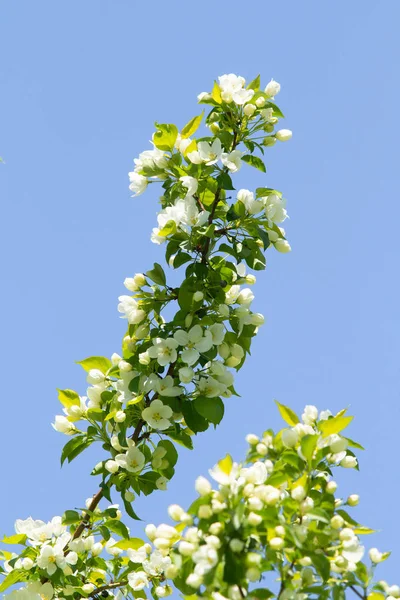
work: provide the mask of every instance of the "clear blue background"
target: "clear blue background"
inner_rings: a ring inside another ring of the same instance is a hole
[[[273,186],[284,191],[291,219],[285,226],[294,251],[289,256],[268,251],[268,268],[257,277],[255,308],[268,318],[254,345],[253,355],[237,379],[237,387],[243,397],[227,401],[226,417],[219,428],[197,437],[195,453],[182,452],[176,475],[167,492],[138,501],[138,513],[147,521],[162,522],[172,500],[187,504],[193,497],[193,481],[228,450],[239,459],[244,453],[246,432],[281,426],[273,397],[300,410],[306,402],[336,411],[348,405],[356,418],[348,434],[365,444],[360,473],[343,471],[340,480],[342,493],[359,492],[362,500],[356,514],[363,523],[383,531],[367,541],[383,550],[393,548],[393,557],[379,572],[394,584],[400,559],[398,506],[399,490],[399,368],[400,346],[398,251],[399,191],[399,5],[398,1],[273,2],[148,2],[92,0],[48,1],[17,0],[0,3],[0,154],[7,163],[0,166],[1,222],[1,363],[2,367],[0,532],[11,532],[16,517],[49,518],[81,503],[96,490],[96,482],[87,474],[100,455],[97,447],[60,471],[59,455],[66,438],[49,427],[54,415],[60,412],[55,387],[86,390],[84,373],[73,361],[95,354],[109,355],[118,350],[125,325],[117,316],[117,296],[124,292],[123,279],[163,259],[163,250],[150,243],[149,234],[156,221],[157,194],[154,189],[137,199],[130,199],[127,175],[134,157],[149,146],[154,120],[184,124],[197,113],[196,94],[211,88],[214,77],[232,71],[250,79],[260,72],[265,85],[272,76],[283,84],[278,100],[287,117],[284,126],[294,130],[293,140],[267,152],[267,176],[245,166],[236,180],[238,187]],[[132,524],[133,535],[139,533],[141,525]]]

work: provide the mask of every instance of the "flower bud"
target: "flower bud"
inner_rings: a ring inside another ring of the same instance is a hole
[[[400,587],[397,585],[392,585],[387,589],[387,593],[393,597],[395,598],[399,598],[400,596]]]
[[[92,583],[87,583],[82,586],[82,590],[86,593],[89,594],[95,589],[95,585]]]
[[[216,122],[214,122],[209,125],[210,130],[214,135],[218,133],[220,131],[220,127],[218,123]]]
[[[304,567],[311,566],[312,562],[311,558],[307,556],[301,557],[303,558],[298,559],[298,563],[302,566]]]
[[[117,353],[113,353],[113,355],[111,357],[111,361],[114,366],[119,364],[118,363],[122,360],[122,357]]]
[[[285,239],[280,238],[274,243],[275,249],[281,253],[287,253],[291,251],[291,247],[288,241]]]
[[[173,564],[171,564],[166,568],[165,573],[166,578],[170,579],[174,579],[178,574],[179,573],[179,569],[177,565]]]
[[[297,442],[298,442],[299,436],[298,432],[294,429],[285,429],[282,433],[282,443],[286,446],[290,448],[292,448],[296,446]]]
[[[211,517],[213,513],[211,507],[208,505],[201,505],[198,510],[198,517],[201,519],[207,519]]]
[[[256,107],[255,105],[250,103],[250,104],[245,105],[244,110],[243,108],[244,113],[247,117],[251,117],[255,112],[256,111]]]
[[[139,340],[143,339],[147,337],[149,333],[149,328],[148,324],[141,324],[136,328],[135,333],[134,335],[137,340]]]
[[[266,101],[266,99],[262,96],[258,98],[257,99],[255,102],[257,107],[261,108],[261,107],[265,105]]]
[[[369,557],[372,562],[376,564],[382,562],[383,558],[383,554],[376,548],[371,548],[369,551]]]
[[[148,524],[145,528],[145,533],[150,540],[151,541],[155,540],[156,534],[157,527],[153,524]]]
[[[99,542],[97,542],[92,546],[91,551],[93,555],[93,556],[97,556],[101,553],[103,549],[103,545]]]
[[[276,138],[273,136],[266,136],[263,140],[263,145],[266,146],[266,147],[275,145],[276,141]]]
[[[344,467],[345,468],[354,468],[356,467],[358,463],[356,458],[350,455],[346,455],[340,462],[340,466]]]
[[[21,560],[21,565],[24,570],[29,570],[34,566],[34,562],[31,558],[27,557],[26,557]]]
[[[266,95],[270,97],[272,97],[276,95],[280,92],[281,87],[279,83],[271,79],[271,80],[267,85],[264,90]]]
[[[181,367],[178,372],[179,378],[181,383],[190,383],[192,380],[194,376],[194,370],[190,367]]]
[[[260,313],[253,313],[250,318],[250,323],[255,326],[257,327],[262,326],[265,322],[265,316]]]
[[[128,362],[124,360],[121,360],[118,365],[120,371],[124,372],[128,372],[132,370],[132,365]]]
[[[182,517],[185,513],[184,509],[180,506],[176,504],[175,504],[168,506],[168,513],[171,518],[175,521],[181,521]]]
[[[292,489],[291,493],[291,497],[295,500],[301,502],[306,496],[306,492],[303,486],[299,485]]]
[[[195,489],[200,496],[205,496],[209,494],[211,492],[212,488],[211,484],[205,477],[201,476],[200,476],[196,479],[195,484]]]
[[[229,544],[231,550],[235,553],[239,553],[244,549],[245,543],[241,540],[234,538],[236,539],[232,539]]]
[[[203,581],[203,577],[200,575],[196,573],[192,573],[187,577],[186,582],[186,584],[196,589],[200,587],[202,585]]]
[[[253,512],[250,512],[247,518],[248,523],[252,526],[257,526],[261,524],[262,523],[262,519],[261,515],[259,515]]]
[[[275,135],[276,139],[283,142],[286,141],[290,140],[292,137],[292,131],[287,129],[284,129],[277,131]]]
[[[348,505],[353,507],[358,505],[359,503],[359,495],[355,494],[351,494],[347,499],[347,503]]]
[[[326,492],[330,494],[334,494],[337,488],[337,483],[334,481],[332,480],[328,482],[326,486]]]
[[[257,452],[262,456],[264,456],[268,454],[268,448],[265,444],[261,443],[258,443],[256,447]]]
[[[198,291],[193,294],[193,299],[195,302],[199,302],[202,301],[204,297],[204,293],[200,291]]]
[[[300,509],[301,507],[301,512],[304,514],[310,511],[314,508],[314,502],[312,498],[310,497],[306,497],[301,504]]]
[[[132,491],[128,490],[124,492],[124,497],[127,502],[133,502],[135,498],[135,494]]]
[[[261,572],[258,568],[254,567],[250,567],[252,568],[247,569],[246,573],[246,577],[249,581],[254,582],[259,580],[261,576]]]
[[[142,353],[139,353],[139,358],[138,356],[139,362],[139,363],[143,365],[147,365],[150,364],[151,360],[151,358],[148,353],[148,351],[146,351]]]
[[[282,550],[285,544],[284,539],[283,539],[279,537],[275,537],[269,540],[269,545],[273,550],[277,551]]]
[[[250,433],[245,438],[247,443],[251,445],[255,445],[260,441],[258,436]]]
[[[196,550],[196,545],[187,541],[183,540],[179,543],[178,549],[179,553],[183,556],[192,556],[192,555]]]
[[[224,528],[224,527],[223,523],[219,522],[214,522],[216,523],[212,523],[209,528],[209,532],[213,535],[219,535],[222,531]]]
[[[191,326],[193,319],[193,315],[189,314],[187,314],[185,318],[185,327],[188,328]]]
[[[115,473],[118,471],[119,467],[118,463],[116,461],[112,460],[108,460],[105,464],[105,469],[110,473]]]
[[[340,529],[343,527],[344,523],[344,519],[339,515],[335,515],[331,518],[330,523],[332,528],[335,529]]]
[[[126,418],[126,414],[124,411],[120,410],[119,412],[118,410],[114,417],[114,420],[118,423],[124,422]]]

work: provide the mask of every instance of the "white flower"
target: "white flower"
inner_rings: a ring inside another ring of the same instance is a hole
[[[129,296],[123,295],[119,297],[118,312],[123,313],[123,317],[121,318],[126,318],[130,324],[137,324],[144,320],[146,316],[146,312],[138,307],[138,302],[133,298]]]
[[[119,466],[125,469],[130,472],[138,472],[142,470],[144,466],[145,462],[145,457],[143,453],[139,449],[135,447],[131,447],[125,454],[116,455],[115,460]]]
[[[265,198],[265,213],[267,218],[270,223],[275,223],[275,224],[283,222],[287,217],[287,212],[285,208],[286,204],[286,201],[275,194],[272,194]]]
[[[198,150],[193,150],[195,151],[192,151],[187,154],[187,158],[194,164],[201,164],[204,162],[203,161]]]
[[[245,288],[240,291],[240,292],[236,300],[236,302],[242,305],[247,306],[251,304],[254,299],[254,294],[250,288]]]
[[[171,565],[171,559],[167,556],[163,556],[163,554],[156,550],[150,556],[148,560],[144,561],[143,566],[144,570],[150,575],[154,577],[158,577],[164,574],[165,570]],[[172,533],[170,538],[165,539],[176,540],[179,536],[174,528],[170,528],[174,530],[174,533]]]
[[[160,366],[165,366],[170,363],[174,363],[177,359],[177,354],[176,349],[178,345],[177,341],[173,338],[161,339],[163,338],[157,338],[153,340],[153,346],[148,349],[148,353],[150,357],[156,359]]]
[[[269,96],[269,97],[273,97],[278,94],[281,88],[280,84],[272,79],[271,80],[267,85],[265,88],[265,94]]]
[[[275,133],[275,138],[278,140],[283,142],[286,141],[290,140],[292,137],[292,131],[287,129],[283,129],[278,131]]]
[[[52,427],[57,431],[64,434],[69,435],[71,435],[77,430],[72,422],[68,420],[68,418],[62,415],[58,415],[55,417],[55,421],[56,422],[52,423]]]
[[[155,148],[152,150],[148,150],[141,153],[137,159],[134,159],[135,167],[135,172],[141,171],[145,167],[153,169],[155,168],[162,169],[166,168],[168,161],[166,155],[159,149]]]
[[[148,182],[146,177],[135,172],[130,172],[129,175],[130,182],[129,189],[133,192],[133,196],[138,196],[142,194],[147,188]]]
[[[214,378],[210,376],[206,377],[201,377],[197,385],[197,388],[201,395],[208,397],[206,398],[211,398],[219,396],[226,391],[226,385],[218,381]]]
[[[308,425],[313,425],[313,423],[317,420],[318,416],[318,410],[315,406],[311,405],[306,405],[303,412],[302,417],[303,423],[304,423]]]
[[[243,203],[248,213],[252,215],[256,214],[262,211],[264,207],[264,202],[261,200],[254,200],[254,194],[250,191],[246,189],[240,189],[237,194],[237,200]]]
[[[192,380],[194,376],[194,370],[190,367],[181,367],[178,372],[179,378],[182,383],[190,383]]]
[[[101,394],[107,389],[109,383],[103,382],[87,389],[87,395],[89,399],[88,408],[97,408],[101,406],[102,402]],[[104,380],[104,375],[103,378]]]
[[[221,157],[222,153],[222,147],[220,139],[216,138],[210,145],[208,142],[203,141],[198,143],[198,152],[201,159],[207,165],[212,165],[218,162]]]
[[[124,282],[124,286],[130,291],[134,292],[137,291],[147,283],[145,277],[142,273],[138,273],[132,278],[125,278]]]
[[[173,413],[172,409],[168,406],[164,405],[162,401],[157,399],[151,403],[149,407],[145,408],[142,412],[142,418],[146,421],[148,425],[154,429],[163,430],[167,429],[171,424],[170,419]]]
[[[175,143],[174,147],[180,152],[183,154],[185,153],[188,147],[192,142],[193,141],[189,138],[183,138],[182,139],[181,134],[178,133]]]
[[[187,206],[185,201],[182,199],[178,199],[174,205],[167,207],[160,212],[157,217],[157,221],[160,229],[166,226],[167,223],[171,221],[175,222],[176,226],[178,227],[185,215],[186,210]]]
[[[210,213],[207,211],[199,211],[193,198],[189,196],[184,200],[184,211],[181,218],[181,225],[189,227],[199,227],[203,225],[207,222]]]
[[[185,513],[184,509],[180,506],[176,504],[175,504],[168,506],[168,513],[171,518],[175,521],[181,521],[183,516],[185,515]]]
[[[64,568],[66,563],[66,559],[64,555],[63,549],[59,547],[57,548],[47,544],[42,546],[39,556],[37,559],[37,563],[40,568],[46,570],[49,576],[54,574],[58,567],[62,569]]]
[[[221,91],[221,96],[223,101],[229,103],[233,101],[238,105],[242,105],[250,101],[254,94],[254,90],[248,90],[244,89],[245,81],[243,77],[232,74],[225,74],[218,78]]]
[[[129,586],[135,591],[139,591],[144,589],[144,588],[149,586],[149,581],[147,576],[144,571],[136,571],[128,574],[128,578]]]
[[[189,176],[181,176],[180,180],[185,188],[187,188],[187,197],[191,197],[192,196],[197,192],[198,186],[198,180],[193,177]]]
[[[166,377],[162,378],[158,378],[155,386],[157,391],[161,396],[168,397],[177,397],[183,393],[183,388],[174,385],[174,381],[171,376],[167,375]]]
[[[197,324],[194,326],[187,332],[183,330],[179,330],[174,333],[174,340],[177,345],[185,347],[181,354],[181,358],[183,362],[190,366],[196,363],[200,356],[200,353],[204,353],[211,349],[213,345],[213,340],[211,331],[205,329],[204,334],[201,326]]]
[[[146,544],[135,550],[131,549],[127,549],[127,553],[128,557],[131,562],[138,563],[142,564],[144,560],[148,559],[147,558],[147,548]]]
[[[222,163],[232,172],[237,172],[241,167],[242,162],[241,158],[243,154],[240,150],[234,150],[229,153],[222,153],[221,158]]]
[[[271,108],[268,108],[261,110],[260,113],[263,119],[268,123],[273,122],[274,120],[273,113],[273,109]],[[270,138],[268,139],[272,139],[274,138]]]

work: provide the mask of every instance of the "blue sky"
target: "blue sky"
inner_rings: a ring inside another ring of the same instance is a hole
[[[190,503],[195,475],[206,472],[227,450],[239,459],[245,450],[244,434],[281,426],[272,398],[300,410],[308,402],[335,411],[347,406],[356,418],[348,434],[365,445],[360,473],[344,472],[339,480],[342,493],[359,492],[362,502],[355,515],[365,524],[381,531],[369,542],[382,550],[393,549],[393,558],[381,567],[380,574],[394,584],[400,559],[398,505],[399,492],[400,342],[398,251],[399,192],[398,143],[400,132],[398,114],[400,50],[398,40],[399,4],[394,0],[381,3],[364,0],[325,2],[195,2],[141,3],[130,0],[72,0],[65,2],[22,0],[0,4],[0,154],[7,163],[0,166],[2,286],[0,317],[3,382],[0,444],[3,492],[0,499],[0,533],[10,532],[16,517],[47,518],[79,505],[96,490],[96,482],[87,474],[100,455],[96,448],[60,471],[59,456],[65,438],[49,426],[59,407],[55,387],[86,391],[85,376],[74,361],[91,355],[117,352],[125,328],[116,310],[123,279],[163,259],[163,251],[148,241],[157,208],[157,193],[152,191],[137,199],[130,198],[127,175],[137,154],[148,147],[155,120],[183,125],[198,112],[196,94],[211,88],[213,78],[231,71],[251,79],[259,72],[266,84],[272,76],[283,85],[278,101],[287,117],[284,126],[293,129],[293,140],[267,152],[267,176],[243,167],[236,186],[253,188],[261,183],[284,191],[291,219],[285,227],[294,251],[288,256],[268,251],[267,270],[257,277],[255,308],[267,316],[250,359],[236,381],[241,398],[230,399],[222,426],[196,438],[196,452],[183,453],[170,489],[138,502],[138,513],[147,521],[163,522],[169,502]]]

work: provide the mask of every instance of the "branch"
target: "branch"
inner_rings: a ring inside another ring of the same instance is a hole
[[[350,585],[350,589],[362,600],[366,599],[365,598],[365,596],[358,591],[355,587],[356,586]]]
[[[114,589],[118,587],[123,587],[127,585],[129,581],[125,580],[123,580],[119,582],[115,582],[107,584],[106,584],[95,589],[90,593],[88,597],[94,597],[100,593],[106,590],[110,589]]]

